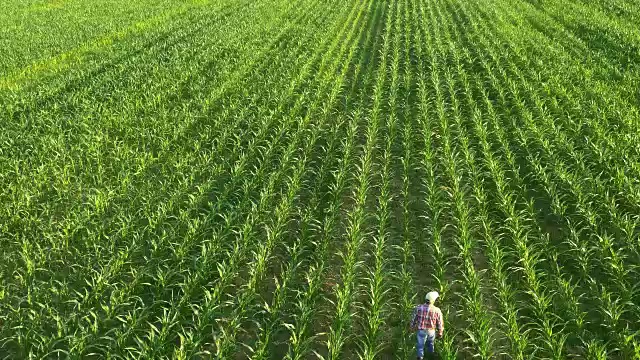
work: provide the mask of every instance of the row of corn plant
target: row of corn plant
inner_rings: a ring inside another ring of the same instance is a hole
[[[507,279],[505,259],[508,251],[504,250],[500,244],[501,240],[496,233],[495,225],[492,221],[488,204],[488,196],[482,170],[476,160],[476,151],[491,154],[491,149],[488,139],[486,123],[483,122],[482,115],[474,99],[472,86],[466,72],[461,72],[461,82],[473,125],[469,125],[478,138],[477,143],[478,149],[472,149],[468,146],[470,142],[469,138],[463,141],[467,146],[463,147],[465,162],[470,174],[471,192],[474,208],[474,222],[477,227],[476,234],[481,240],[483,255],[487,260],[489,276],[495,295],[496,309],[500,314],[482,314],[488,310],[483,308],[494,299],[481,292],[478,285],[467,301],[472,308],[472,318],[473,324],[471,328],[476,330],[476,334],[471,337],[477,345],[478,355],[488,357],[504,354],[506,350],[501,340],[505,337],[509,343],[510,356],[521,359],[525,357],[524,350],[526,346],[526,339],[523,335],[523,331],[518,323],[519,316],[517,306],[513,303],[514,290],[510,285]],[[484,159],[490,164],[496,161],[492,154]],[[459,131],[464,134],[464,126],[463,122],[458,122]],[[462,55],[464,59],[468,59],[468,53],[465,48]]]
[[[536,237],[540,239],[544,245],[546,243],[545,247],[548,246],[548,240],[545,240],[546,236],[546,234],[542,234],[542,232],[534,226],[534,233],[536,233]],[[535,217],[535,211],[531,209],[531,202],[528,207],[528,213],[528,217],[533,218]],[[561,356],[558,354],[561,354],[561,350],[559,350],[556,356]],[[556,345],[555,348],[559,348],[561,346]],[[562,339],[562,338],[563,337],[559,338]]]
[[[426,263],[425,259],[417,262],[418,265],[423,265],[415,281],[416,285],[429,285],[439,291],[441,302],[445,305],[453,286],[446,275],[450,267],[451,255],[443,242],[446,229],[445,221],[446,213],[445,192],[440,184],[442,180],[440,175],[442,165],[437,159],[442,155],[437,149],[441,148],[440,137],[437,131],[438,127],[433,119],[443,120],[438,114],[444,114],[444,96],[441,86],[440,76],[441,60],[437,45],[441,30],[435,17],[432,6],[425,6],[424,2],[419,2],[416,11],[419,24],[416,28],[417,53],[419,57],[417,73],[427,72],[428,76],[423,76],[418,79],[418,96],[420,100],[418,120],[421,139],[419,166],[422,178],[421,189],[425,214],[423,218],[425,222],[421,236],[423,241],[415,247],[417,255],[422,252],[430,254],[430,263]],[[458,351],[451,328],[448,324],[444,336],[438,351],[443,358],[455,358]],[[444,322],[449,322],[449,307],[443,306]],[[416,289],[423,294],[426,289],[421,286]],[[429,277],[421,272],[430,271]],[[433,279],[425,284],[428,278]]]
[[[372,189],[373,169],[377,147],[378,137],[387,70],[387,60],[391,41],[390,36],[391,32],[392,20],[395,16],[393,4],[390,4],[389,14],[386,18],[380,60],[373,89],[371,111],[366,115],[362,109],[356,109],[354,117],[366,117],[365,138],[365,143],[359,158],[356,177],[356,186],[350,196],[354,203],[353,208],[348,211],[345,222],[345,239],[344,248],[338,251],[338,256],[342,262],[338,282],[334,285],[332,300],[336,310],[330,313],[331,324],[328,331],[327,339],[323,345],[326,346],[326,359],[339,359],[346,351],[345,346],[350,339],[354,324],[353,318],[357,309],[356,304],[359,288],[358,284],[364,261],[362,255],[365,241],[371,236],[368,226],[369,215],[367,211],[367,204]]]
[[[256,284],[261,278],[260,271],[264,272],[267,268],[264,264],[269,256],[268,252],[280,239],[284,232],[284,228],[288,221],[288,214],[291,210],[292,203],[300,183],[300,179],[306,160],[312,155],[310,152],[325,126],[322,122],[314,125],[310,133],[301,135],[306,136],[308,153],[298,162],[298,167],[291,180],[293,188],[288,190],[286,200],[275,209],[277,218],[275,224],[271,226],[267,225],[266,242],[257,255],[258,259],[257,264],[258,270],[249,270],[252,276],[247,287],[250,291],[242,293],[237,301],[241,309],[244,301],[246,307],[255,295]],[[352,31],[344,42],[336,58],[336,62],[329,67],[328,74],[334,73],[333,67],[339,65],[340,60],[344,62],[337,78],[326,78],[321,81],[321,87],[326,87],[330,92],[323,107],[324,116],[318,117],[323,121],[327,120],[327,114],[336,101],[347,71],[350,67],[355,47],[351,48],[345,59],[341,58],[347,50],[347,44],[350,44],[351,36],[356,35],[356,31]],[[235,341],[234,336],[224,337],[230,332],[222,329],[221,343],[218,347],[224,349],[231,346]],[[309,106],[305,121],[311,121],[310,116],[315,113],[315,103]],[[217,356],[225,357],[225,353],[219,350]],[[235,326],[239,324],[238,316],[230,321],[236,320]],[[369,10],[373,4],[369,3]],[[358,24],[358,17],[356,17],[356,24]],[[359,25],[364,30],[364,25]],[[296,147],[291,147],[292,152]],[[356,30],[357,26],[351,29]],[[253,262],[248,265],[253,266]],[[230,339],[225,343],[225,339]]]
[[[463,322],[467,320],[464,333],[467,351],[481,358],[489,358],[494,357],[492,320],[489,313],[488,304],[484,302],[482,276],[477,270],[475,243],[475,217],[466,198],[470,196],[470,183],[462,180],[470,176],[469,169],[465,169],[459,157],[460,151],[468,163],[472,158],[469,141],[464,131],[462,118],[466,116],[458,98],[458,94],[469,93],[469,89],[464,82],[465,70],[461,63],[461,55],[458,49],[460,39],[454,19],[443,15],[441,7],[436,7],[436,11],[441,20],[448,27],[439,46],[441,51],[449,60],[450,67],[444,70],[444,78],[450,102],[448,116],[454,120],[455,124],[449,124],[448,118],[441,122],[441,131],[444,143],[443,150],[447,189],[451,204],[452,235],[459,254],[456,263],[462,278],[461,285],[465,290],[460,296],[460,308],[457,312]],[[458,79],[450,69],[454,69]]]
[[[189,247],[187,244],[191,243],[188,241],[184,241],[186,242],[181,243],[179,247],[177,249],[173,249],[170,251],[179,253],[183,260],[185,256],[188,256],[186,254]],[[198,227],[202,222],[197,220],[200,220],[198,219],[197,218],[194,224],[194,227],[191,227],[188,235],[194,236],[193,234],[198,231]],[[175,273],[177,269],[173,269],[170,267],[166,267],[166,271],[170,273],[172,272]],[[186,219],[189,215],[189,211],[185,211],[187,212],[181,212],[182,216]],[[135,329],[129,328],[128,327],[127,332],[131,333],[131,331]],[[158,269],[160,271],[164,269],[164,267],[162,267]],[[161,298],[161,292],[157,294],[159,295],[157,296]],[[146,307],[145,310],[148,312],[149,308],[150,307]],[[239,170],[239,168],[234,168],[234,171]],[[194,205],[197,205],[197,201],[194,201]],[[160,277],[162,273],[158,273],[159,278]],[[239,172],[235,173],[239,175]],[[158,288],[156,289],[160,289],[162,288]],[[184,240],[188,240],[188,237],[187,239]],[[184,297],[181,298],[184,299]],[[166,287],[165,290],[166,292]]]
[[[395,262],[399,268],[394,273],[395,283],[392,288],[397,309],[392,313],[399,323],[397,330],[391,335],[397,339],[392,345],[395,349],[396,358],[408,358],[413,345],[407,342],[409,331],[407,324],[411,321],[410,316],[412,312],[415,298],[412,269],[414,269],[415,261],[413,251],[413,245],[416,241],[415,236],[415,215],[411,192],[416,186],[415,181],[412,181],[412,176],[417,166],[415,162],[415,138],[413,126],[413,119],[416,113],[411,104],[412,96],[415,92],[413,83],[414,69],[412,62],[412,56],[419,56],[413,45],[417,38],[415,30],[415,8],[413,2],[404,2],[402,35],[403,57],[401,67],[402,84],[401,85],[402,95],[397,106],[400,120],[398,126],[402,146],[400,155],[393,155],[395,143],[391,143],[392,162],[401,164],[401,169],[396,170],[395,177],[401,176],[402,182],[398,205],[401,209],[402,217],[392,215],[392,219],[401,227],[401,242],[397,243],[399,259]],[[391,174],[395,174],[392,168]],[[391,237],[395,233],[391,232]],[[392,244],[397,242],[392,240]]]
[[[496,310],[500,312],[486,314],[487,309],[481,309],[494,301],[488,294],[481,291],[475,291],[472,298],[468,300],[473,309],[472,328],[476,329],[476,334],[471,338],[477,343],[478,353],[488,357],[496,356],[504,351],[500,346],[501,340],[506,336],[511,342],[511,349],[518,359],[523,357],[524,344],[520,327],[517,323],[518,316],[517,307],[512,304],[514,291],[508,283],[504,260],[507,252],[500,245],[500,239],[496,234],[495,223],[492,222],[488,205],[488,196],[482,170],[478,164],[476,150],[465,146],[463,150],[466,165],[469,170],[470,176],[472,203],[474,207],[474,223],[477,227],[475,235],[481,239],[483,253],[481,256],[486,259],[493,289],[497,299]],[[484,151],[489,151],[488,134],[484,132],[486,124],[482,122],[482,116],[473,98],[472,84],[464,72],[461,80],[473,124],[468,126],[478,133],[480,149]],[[459,128],[463,130],[463,123],[458,123]],[[470,139],[463,141],[468,145]]]
[[[631,145],[638,128],[638,112],[617,89],[604,82],[585,75],[585,69],[597,67],[597,71],[601,71],[602,66],[608,66],[604,61],[593,65],[575,61],[574,57],[579,56],[590,49],[576,49],[584,46],[578,41],[563,43],[564,47],[560,48],[555,44],[551,45],[553,54],[541,52],[540,57],[551,59],[561,58],[572,65],[568,68],[572,77],[577,76],[579,81],[566,82],[566,75],[561,76],[548,70],[549,67],[539,66],[540,63],[532,63],[533,67],[551,78],[545,83],[546,93],[553,91],[562,103],[550,101],[553,112],[562,114],[560,124],[570,133],[574,133],[577,146],[596,161],[583,163],[595,170],[601,180],[612,185],[621,191],[617,196],[628,201],[635,206],[639,203],[637,181],[625,173],[637,174],[637,163],[632,161],[619,162],[623,159],[633,159],[634,155],[623,149],[635,150],[635,146]],[[562,26],[549,21],[547,17],[525,8],[525,12],[514,13],[518,18],[524,16],[548,27],[553,27],[554,31]],[[567,118],[566,113],[573,118],[583,118],[583,121],[563,121]],[[589,96],[585,97],[581,94],[587,89]],[[605,97],[596,94],[607,94]],[[558,110],[558,105],[564,108]]]
[[[323,190],[330,179],[330,170],[337,159],[341,130],[345,126],[344,120],[334,122],[331,126],[330,136],[325,145],[325,153],[323,157],[317,160],[319,164],[313,180],[303,184],[310,191],[308,206],[302,209],[298,209],[297,219],[298,227],[293,244],[287,247],[283,257],[288,259],[287,263],[282,266],[281,276],[274,275],[274,292],[270,302],[265,302],[259,312],[264,314],[262,320],[256,325],[258,334],[255,345],[250,346],[252,350],[251,359],[270,359],[273,355],[273,339],[281,333],[294,326],[288,320],[288,311],[291,311],[291,304],[297,285],[304,280],[303,275],[309,269],[310,255],[318,251],[324,251],[313,240],[313,234],[318,231],[318,222],[315,218],[322,204]]]
[[[327,337],[323,345],[327,348],[326,359],[338,359],[343,352],[352,326],[356,309],[354,305],[354,301],[358,288],[356,282],[359,278],[359,271],[362,265],[361,255],[366,236],[364,224],[367,214],[364,209],[370,187],[370,183],[372,160],[372,150],[365,150],[359,158],[359,164],[356,178],[357,184],[350,195],[355,203],[354,210],[347,213],[344,248],[338,251],[338,255],[343,262],[337,283],[333,285],[331,302],[335,311],[329,311],[329,318],[331,322]],[[376,128],[371,129],[371,124],[367,124],[366,134],[368,138],[372,138],[372,133]],[[363,117],[361,111],[356,110],[353,116],[357,119]],[[374,142],[370,139],[369,143]]]
[[[431,278],[436,282],[436,287],[441,295],[441,300],[446,299],[446,295],[451,286],[445,280],[445,274],[447,270],[446,250],[441,242],[445,226],[442,219],[445,206],[444,201],[445,193],[439,185],[440,180],[437,163],[440,154],[437,150],[440,144],[437,132],[437,126],[431,118],[434,108],[441,107],[440,111],[444,114],[444,105],[443,96],[440,85],[438,55],[434,49],[434,39],[438,37],[439,33],[433,34],[426,30],[427,25],[433,29],[437,28],[430,7],[428,17],[431,22],[421,24],[420,30],[427,46],[422,52],[428,60],[421,64],[421,70],[429,68],[431,71],[426,81],[421,79],[419,83],[419,88],[421,103],[421,113],[420,124],[424,143],[421,152],[421,167],[425,174],[423,182],[425,207],[427,211],[425,218],[429,223],[425,236],[429,251],[432,255],[433,261]],[[430,84],[433,88],[435,95],[429,93]],[[425,11],[421,8],[421,17],[426,16]],[[435,99],[430,99],[431,94]]]
[[[387,345],[384,340],[384,332],[390,330],[389,305],[391,293],[391,272],[390,264],[393,260],[390,246],[391,200],[391,187],[390,183],[392,175],[391,168],[392,150],[396,138],[398,117],[397,113],[398,92],[400,84],[401,26],[404,21],[404,7],[399,0],[392,11],[395,17],[393,22],[392,58],[388,63],[386,59],[380,60],[388,66],[387,71],[390,76],[388,99],[389,112],[386,117],[384,141],[380,152],[378,161],[380,174],[374,219],[376,226],[372,236],[370,258],[365,261],[366,274],[365,297],[362,311],[361,327],[363,335],[360,341],[358,355],[362,359],[372,359],[377,358]]]
[[[334,173],[334,181],[330,186],[328,206],[325,211],[325,217],[320,221],[314,241],[317,245],[316,255],[305,275],[306,281],[306,287],[301,291],[297,301],[293,322],[287,326],[290,332],[289,347],[286,357],[290,359],[301,359],[312,351],[313,342],[317,336],[322,335],[312,333],[313,320],[318,318],[317,311],[321,303],[321,298],[326,292],[328,283],[324,278],[327,270],[332,241],[338,229],[340,212],[342,207],[344,195],[348,188],[351,174],[351,162],[355,154],[358,128],[361,121],[360,116],[350,116],[347,128],[346,136],[342,142],[343,152],[339,166]],[[364,89],[368,88],[371,78],[370,73],[373,68],[373,61],[369,61],[363,69],[364,56],[354,70],[354,80],[349,93],[350,98],[355,97],[359,85],[358,77],[363,76],[362,85]],[[364,51],[377,48],[379,38],[371,35],[381,33],[383,21],[377,21],[374,32],[368,32],[364,45]],[[366,97],[364,92],[359,95],[362,99],[355,103],[352,99],[346,99],[346,109],[351,109],[350,103],[354,103],[356,108],[365,102]],[[373,20],[384,18],[386,7],[378,5]]]
[[[450,229],[447,233],[450,237],[450,241],[455,244],[458,255],[451,261],[462,276],[462,281],[455,279],[465,289],[464,293],[454,290],[448,301],[459,308],[456,312],[462,319],[466,315],[465,311],[472,306],[467,301],[466,296],[472,296],[480,291],[480,278],[476,271],[472,256],[473,246],[470,239],[472,235],[471,212],[464,200],[468,191],[462,181],[463,173],[459,163],[457,143],[460,139],[452,132],[452,126],[449,122],[449,115],[453,118],[460,117],[458,103],[455,97],[450,97],[451,113],[441,113],[439,132],[442,138],[443,184],[446,189],[446,205],[449,213],[447,217]],[[448,91],[455,91],[452,76],[449,71],[445,71],[444,81]],[[467,327],[467,335],[463,341],[468,342],[473,341],[474,337],[471,329]],[[450,322],[456,321],[452,315]],[[476,353],[482,357],[487,354]]]
[[[478,357],[484,359],[490,359],[498,354],[494,348],[496,330],[493,325],[495,317],[490,310],[482,272],[476,270],[479,266],[474,259],[482,255],[477,252],[481,250],[474,239],[480,232],[478,226],[482,224],[485,219],[475,211],[476,200],[472,198],[477,194],[482,196],[484,191],[481,171],[475,164],[475,152],[466,131],[467,124],[462,117],[473,117],[476,110],[473,98],[473,91],[463,61],[468,60],[468,53],[465,48],[457,49],[462,42],[456,26],[452,30],[454,38],[448,38],[448,44],[453,51],[451,55],[456,72],[457,79],[447,71],[448,85],[456,133],[455,140],[460,145],[460,149],[464,162],[459,161],[457,154],[450,154],[447,173],[449,177],[451,193],[454,204],[454,215],[457,220],[455,226],[458,233],[456,243],[460,253],[460,272],[464,280],[462,284],[465,289],[465,293],[462,297],[464,306],[460,311],[467,322],[466,331],[470,345],[468,351]],[[457,98],[457,89],[464,98],[461,102]],[[466,113],[462,111],[463,105],[468,105]]]
[[[441,295],[447,316],[449,333],[448,338],[455,339],[456,344],[461,342],[460,334],[454,331],[458,330],[460,326],[456,311],[449,311],[453,308],[461,308],[461,294],[458,290],[459,280],[451,275],[459,266],[460,259],[448,245],[459,242],[457,238],[460,220],[467,222],[464,226],[468,226],[468,214],[463,214],[467,218],[459,220],[455,202],[460,189],[450,182],[459,180],[454,161],[454,154],[457,150],[451,129],[449,109],[454,107],[455,99],[448,97],[449,78],[446,70],[447,62],[441,60],[448,58],[442,42],[445,42],[449,24],[441,16],[437,9],[430,8],[431,16],[436,31],[435,54],[440,61],[432,68],[432,78],[435,95],[435,110],[433,115],[437,120],[435,129],[440,139],[440,151],[436,165],[441,174],[439,183],[443,193],[442,203],[443,209],[443,218],[446,223],[441,231],[446,262],[448,267],[440,280],[445,282],[448,288],[443,291]]]
[[[207,299],[209,303],[214,305],[210,305],[212,311],[215,310],[215,305],[218,301],[222,300],[221,296],[224,296],[223,292],[217,291],[215,299]],[[278,177],[271,177],[269,184],[269,189],[273,190],[273,186],[275,186],[277,182]],[[256,226],[254,223],[255,220],[247,216],[247,222],[245,222],[246,225],[251,227]],[[294,144],[300,140],[300,136],[296,136],[297,140],[294,142],[290,143],[289,150],[292,151],[296,148]],[[261,192],[261,197],[263,201],[270,191],[263,189]],[[219,282],[215,288],[222,290],[225,282]],[[259,213],[263,213],[266,207],[261,207],[258,209]],[[233,275],[229,275],[232,277],[227,278],[227,282],[233,278]],[[199,319],[192,319],[196,322],[199,322]],[[302,133],[298,133],[298,135],[302,136]],[[233,264],[237,266],[241,264]],[[293,112],[291,116],[293,119]],[[254,225],[248,225],[252,223]],[[230,274],[233,272],[228,272]],[[240,253],[234,252],[238,254]]]
[[[378,196],[375,217],[376,228],[371,240],[372,252],[370,261],[374,263],[366,266],[366,273],[366,299],[363,304],[362,323],[363,337],[360,341],[359,359],[373,359],[377,357],[386,345],[382,339],[383,332],[386,324],[388,308],[384,305],[388,302],[389,290],[389,261],[386,257],[388,251],[390,214],[389,209],[390,205],[389,166],[390,168],[391,139],[395,132],[396,120],[391,114],[387,121],[389,134],[387,138],[382,157],[380,187],[380,192]]]
[[[624,267],[620,261],[621,257],[615,255],[615,251],[611,245],[610,237],[605,234],[604,236],[596,236],[600,239],[608,240],[610,241],[604,241],[604,244],[601,240],[598,245],[592,248],[597,252],[602,254],[598,258],[607,259],[610,264],[609,268],[619,269],[615,271],[625,271]],[[633,352],[633,345],[629,343],[630,338],[625,335],[621,335],[622,338],[618,343],[622,345],[627,348],[629,352]],[[621,277],[607,271],[606,272],[607,267],[605,265],[605,273],[608,273],[610,278],[611,277],[614,279],[618,278],[623,282],[624,274],[621,279]],[[624,289],[626,288],[623,283],[622,289],[617,291],[618,293],[622,291],[623,297],[625,293],[627,298],[631,297],[628,290]],[[598,250],[603,247],[601,246],[605,244],[605,251],[609,251],[612,255],[602,253],[602,250]],[[560,168],[557,163],[553,167],[561,173],[566,173]],[[583,213],[587,213],[595,215],[595,211],[586,209],[588,210],[581,212]],[[597,297],[596,293],[607,293],[606,290],[597,291],[597,290],[592,293]],[[546,143],[547,150],[547,154],[549,148],[546,142],[542,141],[543,147],[544,147]],[[624,330],[616,330],[615,333],[620,333],[624,334]],[[582,206],[586,205],[587,208],[589,205],[582,200]],[[539,130],[533,128],[532,132],[539,133]],[[590,223],[589,218],[590,217],[586,217],[587,223]],[[584,196],[580,196],[579,199],[584,199]],[[567,199],[566,194],[562,199]],[[525,119],[529,119],[530,117],[525,116]],[[601,299],[599,297],[593,300]],[[582,192],[578,191],[578,195]],[[623,310],[625,305],[622,305]],[[578,184],[575,181],[574,184]],[[595,228],[596,224],[593,224]],[[621,303],[624,304],[624,301]],[[572,232],[576,232],[572,230]]]
[[[549,296],[543,290],[540,283],[541,273],[540,267],[541,259],[541,249],[533,247],[534,245],[529,234],[530,230],[527,218],[521,209],[516,208],[517,193],[525,190],[517,187],[514,192],[507,181],[508,171],[503,168],[502,161],[509,161],[501,159],[495,162],[488,163],[491,179],[496,188],[496,200],[506,220],[501,226],[503,244],[508,248],[512,258],[506,261],[516,263],[518,272],[512,275],[511,280],[516,280],[516,284],[523,286],[525,291],[531,298],[529,305],[520,310],[530,310],[531,323],[537,320],[533,318],[543,314],[548,305]],[[493,127],[495,137],[496,135],[496,122],[494,109],[490,108],[489,100],[485,98],[488,116],[489,125]],[[536,348],[532,338],[529,342],[531,347],[525,349],[526,352],[531,351],[534,356],[541,356],[535,353]],[[516,274],[522,277],[520,282],[513,278]],[[505,158],[509,156],[509,151],[503,148]],[[524,317],[518,320],[524,321]]]
[[[397,172],[402,174],[401,203],[402,218],[395,221],[402,224],[401,260],[400,269],[397,273],[401,291],[397,311],[402,313],[396,316],[401,319],[398,334],[399,338],[396,352],[396,358],[407,358],[414,349],[413,334],[408,327],[412,310],[415,305],[415,301],[428,288],[424,285],[430,282],[430,277],[425,275],[416,278],[416,272],[424,271],[426,256],[415,256],[428,248],[428,242],[417,238],[421,235],[416,235],[418,216],[412,210],[422,204],[412,204],[411,192],[417,184],[411,182],[412,172],[421,167],[415,163],[415,152],[422,154],[418,143],[418,150],[414,150],[415,135],[413,134],[411,116],[419,117],[418,125],[427,125],[421,121],[429,119],[426,115],[427,107],[425,83],[421,76],[416,76],[417,88],[411,89],[412,71],[418,74],[424,69],[422,40],[418,25],[417,3],[410,2],[409,6],[405,6],[404,33],[404,47],[405,55],[403,73],[404,90],[406,97],[402,99],[403,117],[400,127],[402,131],[402,154],[399,160],[403,168]],[[414,109],[409,105],[410,97],[413,92],[421,99],[419,109]],[[414,45],[414,55],[417,59],[417,66],[413,66],[410,56],[411,48],[410,44]],[[432,165],[430,160],[428,163],[421,163],[423,169],[428,172],[426,164]],[[429,138],[424,138],[425,144],[430,144],[431,138],[429,133]],[[433,159],[430,155],[431,146],[427,145],[429,159]],[[419,130],[424,131],[424,127]]]
[[[498,232],[498,223],[493,220],[492,212],[489,205],[490,199],[486,188],[490,186],[486,180],[479,183],[474,181],[473,193],[476,200],[477,211],[482,240],[487,257],[490,274],[496,295],[495,296],[501,316],[499,318],[501,322],[500,327],[508,342],[507,349],[502,350],[515,359],[527,359],[527,349],[529,345],[528,331],[524,327],[521,321],[520,308],[515,301],[516,290],[511,286],[511,282],[508,276],[508,268],[507,257],[511,255],[511,250],[503,248],[502,241],[503,235]],[[481,163],[486,170],[499,180],[497,182],[501,187],[504,182],[504,175],[498,164],[500,160],[495,154],[491,144],[488,122],[486,118],[494,111],[489,105],[487,109],[488,114],[484,114],[474,101],[473,113],[472,117],[474,133],[479,151],[482,155]]]
[[[562,155],[568,155],[567,160],[571,162],[570,172],[560,171],[560,182],[569,182],[569,191],[574,192],[579,191],[576,195],[581,203],[581,208],[585,209],[589,219],[598,217],[591,214],[604,215],[604,219],[597,224],[593,222],[594,227],[606,229],[610,227],[614,232],[622,259],[628,271],[633,272],[638,260],[638,246],[634,241],[637,216],[630,216],[621,206],[620,199],[624,198],[629,189],[627,177],[617,169],[616,181],[612,182],[619,193],[611,192],[615,191],[607,186],[610,182],[606,180],[606,175],[596,174],[590,170],[588,158],[597,159],[597,163],[606,163],[608,159],[602,158],[603,148],[606,150],[607,145],[603,145],[593,138],[593,151],[580,152],[557,124],[562,124],[565,129],[576,129],[576,122],[568,121],[552,121],[540,108],[544,101],[536,99],[534,110],[538,109],[545,123],[541,126],[542,130],[554,129],[553,135],[557,138],[553,145],[561,146],[561,150],[554,153],[556,160],[560,165],[552,167],[558,169],[563,166]],[[599,121],[589,117],[584,121],[602,137],[606,137],[602,129],[603,124]],[[514,69],[515,74],[520,74],[519,69]],[[628,204],[638,204],[633,199]],[[595,179],[589,182],[585,179]],[[571,96],[566,94],[562,96]]]
[[[463,266],[463,259],[458,255],[459,249],[453,250],[447,247],[449,241],[459,245],[460,226],[463,222],[462,231],[469,232],[469,213],[462,214],[456,211],[461,209],[461,187],[459,170],[456,159],[458,152],[456,134],[452,132],[453,125],[449,122],[453,116],[460,116],[456,96],[450,96],[456,92],[449,69],[452,64],[447,46],[450,36],[451,23],[443,14],[439,5],[431,4],[428,8],[430,18],[435,27],[434,48],[438,63],[432,63],[432,79],[435,95],[433,116],[439,120],[435,129],[440,139],[440,153],[436,165],[442,174],[440,179],[444,206],[443,213],[446,224],[442,231],[448,268],[448,272],[454,272]],[[457,311],[448,312],[449,308],[462,308],[462,295],[458,289],[460,281],[457,277],[448,277],[452,280],[447,280],[449,288],[450,297],[445,297],[446,304],[451,331],[448,336],[448,341],[454,341],[457,345],[462,342],[461,337],[465,335],[459,331],[460,325]],[[456,348],[455,352],[448,356],[457,355],[458,349]],[[459,218],[460,214],[464,218]]]

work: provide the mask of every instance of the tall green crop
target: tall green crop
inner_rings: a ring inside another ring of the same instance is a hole
[[[446,331],[435,347],[441,358],[521,359],[632,359],[640,357],[640,113],[636,91],[640,82],[638,5],[631,1],[379,0],[197,0],[96,4],[96,0],[8,1],[0,20],[0,107],[0,359],[33,358],[274,359],[405,358],[414,356],[416,336],[408,327],[412,310],[430,290],[439,290]]]

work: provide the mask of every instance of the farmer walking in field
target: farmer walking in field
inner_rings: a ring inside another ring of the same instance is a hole
[[[426,294],[425,299],[425,303],[419,305],[414,309],[410,326],[413,331],[417,331],[417,359],[423,359],[425,348],[429,358],[433,358],[434,354],[434,344],[436,336],[436,329],[438,337],[442,337],[444,328],[442,312],[439,308],[435,306],[435,301],[439,296],[438,292],[433,291]]]

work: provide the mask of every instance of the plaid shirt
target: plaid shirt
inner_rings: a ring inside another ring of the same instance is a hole
[[[439,335],[442,336],[444,328],[443,323],[443,318],[441,310],[438,307],[427,304],[421,304],[416,307],[413,312],[411,324],[411,328],[416,328],[419,330],[434,329],[438,329]]]

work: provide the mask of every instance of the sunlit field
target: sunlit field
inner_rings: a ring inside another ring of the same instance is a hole
[[[439,291],[446,332],[435,344],[440,359],[640,359],[640,2],[632,0],[142,0],[4,0],[0,14],[0,359],[415,359],[415,334],[408,328],[412,310],[430,290]]]

